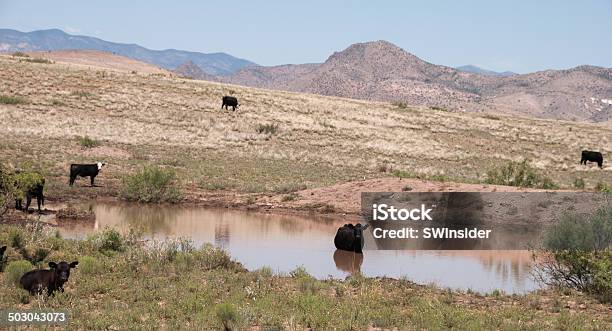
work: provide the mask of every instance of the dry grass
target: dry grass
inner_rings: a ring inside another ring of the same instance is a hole
[[[428,178],[439,177],[454,181],[476,182],[484,180],[489,169],[513,161],[529,159],[534,167],[563,187],[572,187],[575,177],[584,179],[587,189],[591,189],[599,182],[612,182],[610,167],[603,170],[579,165],[580,151],[584,149],[599,150],[608,156],[612,151],[612,129],[589,124],[498,116],[494,118],[407,107],[402,109],[390,104],[257,89],[154,75],[135,75],[113,71],[90,70],[58,63],[41,66],[19,61],[9,56],[0,56],[0,89],[26,97],[29,103],[0,106],[1,135],[0,160],[15,164],[30,158],[45,167],[53,177],[50,187],[63,188],[68,163],[104,160],[109,165],[99,180],[113,186],[121,176],[148,164],[160,164],[173,167],[186,187],[205,186],[209,181],[228,189],[246,191],[273,191],[286,184],[316,187],[357,179],[390,176],[380,172],[381,165]],[[220,98],[231,90],[240,99],[241,109],[235,112],[220,110]],[[77,147],[77,136],[90,136],[105,142],[105,148],[97,147],[84,151]],[[257,133],[257,124],[272,123],[279,129],[274,135]]]

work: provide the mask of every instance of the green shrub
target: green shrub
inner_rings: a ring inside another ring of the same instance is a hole
[[[526,159],[520,162],[511,161],[504,166],[488,171],[486,183],[490,184],[511,186],[539,188],[546,189],[555,189],[559,187],[549,178],[541,175],[530,165]]]
[[[259,124],[256,128],[256,132],[260,134],[267,134],[272,135],[277,133],[278,129],[279,128],[277,124]]]
[[[238,312],[232,304],[228,303],[218,304],[215,308],[215,312],[216,316],[223,326],[224,330],[228,331],[232,329],[237,323],[239,317]]]
[[[101,264],[95,257],[89,256],[84,256],[80,258],[79,259],[79,268],[80,272],[87,275],[96,274],[100,272],[101,268]]]
[[[116,230],[111,228],[104,228],[102,231],[93,235],[89,238],[91,242],[93,242],[95,247],[101,252],[105,253],[114,252],[121,252],[125,250],[124,239],[120,233]]]
[[[121,191],[121,195],[125,200],[147,203],[155,203],[168,202],[173,203],[178,202],[181,198],[181,193],[177,186],[175,173],[171,170],[160,168],[156,166],[147,166],[135,174],[128,176],[123,179],[123,187]]]
[[[0,95],[0,104],[10,104],[8,105],[22,104],[27,103],[27,101],[24,97],[18,96],[12,96],[4,95]]]
[[[100,143],[98,141],[91,138],[87,136],[82,136],[84,137],[77,137],[77,140],[79,144],[83,147],[88,148],[92,148],[100,145]]]
[[[538,279],[549,285],[564,288],[570,288],[588,293],[596,297],[603,302],[612,303],[612,206],[608,205],[600,208],[592,215],[585,219],[579,215],[567,214],[556,224],[552,225],[547,231],[544,242],[544,250],[536,261],[538,261],[536,272]]]
[[[20,63],[22,61],[31,63],[44,64],[51,64],[54,62],[52,61],[47,59],[41,58],[26,58],[21,60],[20,59]]]
[[[33,265],[29,261],[23,260],[13,261],[9,263],[5,269],[6,278],[9,283],[12,283],[18,286],[19,285],[19,281],[22,275],[27,272],[33,269]]]
[[[393,174],[393,176],[400,178],[411,178],[415,177],[415,174],[412,173],[407,171],[401,170],[394,170],[392,174]]]
[[[598,182],[596,186],[595,185],[595,190],[600,192],[611,193],[612,191],[612,186],[602,182]]]
[[[584,179],[580,178],[576,178],[575,180],[574,178],[574,187],[578,189],[584,189],[585,184],[584,183]]]
[[[275,188],[275,192],[284,194],[288,194],[307,189],[307,185],[303,184],[291,183],[287,183],[289,184],[283,184]]]
[[[17,198],[24,199],[26,192],[35,188],[39,186],[43,186],[45,182],[44,177],[40,173],[33,171],[21,171],[14,176],[15,180],[15,187],[16,185],[15,196]]]
[[[289,193],[291,194],[284,195],[281,199],[282,202],[285,202],[297,200],[299,197],[299,195],[295,193]]]

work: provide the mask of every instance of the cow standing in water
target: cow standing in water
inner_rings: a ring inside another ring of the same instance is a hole
[[[336,235],[334,239],[334,243],[337,249],[347,251],[351,251],[357,253],[361,253],[364,246],[363,232],[369,225],[362,226],[359,222],[355,225],[349,223],[344,225],[343,227],[338,228]]]
[[[235,111],[240,105],[238,102],[237,98],[229,96],[224,96],[222,99],[222,104],[221,108],[222,110],[225,106],[226,111],[231,105],[233,111]]]
[[[105,163],[99,162],[95,164],[71,164],[70,169],[70,178],[69,185],[72,186],[76,180],[77,176],[82,177],[90,177],[91,186],[94,187],[94,180],[95,178],[101,170]]]
[[[599,168],[603,168],[603,157],[602,153],[594,151],[583,150],[582,153],[581,158],[581,162],[579,163],[586,165],[588,160],[590,162],[595,162],[597,163]]]

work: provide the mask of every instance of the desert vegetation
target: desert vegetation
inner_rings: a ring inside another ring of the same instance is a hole
[[[30,225],[26,227],[0,226],[0,242],[10,245],[7,253],[8,265],[0,277],[1,309],[13,308],[26,309],[68,309],[70,313],[69,329],[112,329],[117,328],[138,329],[152,326],[176,329],[247,329],[251,328],[318,329],[343,328],[349,329],[390,328],[397,326],[409,326],[420,329],[510,329],[525,328],[538,329],[561,328],[607,329],[612,321],[606,307],[589,298],[582,297],[573,292],[550,291],[533,294],[509,296],[498,290],[487,294],[439,289],[429,286],[420,286],[405,280],[364,278],[357,275],[344,280],[316,280],[301,267],[287,275],[276,274],[269,268],[247,271],[221,250],[208,245],[198,247],[186,239],[145,242],[136,229],[123,234],[108,228],[83,240],[70,240],[59,237],[52,228]],[[64,293],[57,293],[51,297],[30,295],[15,284],[25,271],[59,260],[79,260],[79,266],[71,274]],[[23,252],[45,251],[44,259],[33,260]]]

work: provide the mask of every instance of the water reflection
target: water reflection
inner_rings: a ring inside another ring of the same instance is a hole
[[[397,278],[404,277],[422,284],[435,283],[444,287],[467,289],[484,292],[500,289],[510,293],[530,291],[537,288],[537,284],[528,276],[531,266],[529,251],[468,251],[366,250],[363,255],[350,252],[336,251],[333,241],[337,228],[348,222],[344,220],[335,220],[307,217],[283,216],[218,209],[96,203],[82,208],[93,208],[96,216],[95,222],[62,225],[59,229],[64,237],[81,237],[107,226],[124,231],[137,226],[147,238],[162,239],[169,237],[191,237],[197,245],[208,242],[222,247],[251,271],[267,265],[277,272],[287,273],[302,265],[309,273],[318,278],[334,277],[341,278],[361,272],[365,276],[372,277],[381,276]],[[366,234],[366,247],[376,244],[368,230]]]

